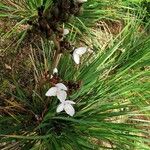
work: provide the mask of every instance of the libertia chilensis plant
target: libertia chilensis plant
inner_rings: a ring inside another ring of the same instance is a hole
[[[16,29],[21,25],[25,23],[28,29],[20,33],[20,38],[17,44],[16,52],[25,39],[30,46],[26,48],[29,56],[24,58],[21,71],[16,69],[18,63],[6,68],[11,72],[4,82],[6,87],[1,93],[2,106],[0,110],[0,140],[1,144],[0,146],[2,150],[6,149],[59,150],[116,149],[130,150],[133,149],[149,149],[149,132],[149,123],[148,119],[149,109],[149,86],[148,82],[149,72],[148,68],[150,52],[149,50],[150,44],[149,36],[145,38],[145,33],[137,33],[140,27],[140,20],[136,19],[131,20],[125,16],[127,23],[121,32],[110,42],[108,42],[106,47],[101,49],[100,41],[97,41],[98,31],[88,28],[101,18],[106,13],[106,18],[112,18],[108,15],[111,10],[102,11],[100,5],[114,4],[114,1],[102,2],[95,0],[41,0],[19,1],[17,2],[9,0],[0,2],[0,7],[2,11],[1,16],[18,21],[10,31],[3,35],[3,39],[16,35]],[[6,49],[4,49],[2,54],[6,53]],[[108,26],[103,26],[104,30]],[[37,40],[32,42],[32,38]],[[121,7],[121,11],[119,15],[123,12]]]
[[[73,116],[75,112],[75,111],[72,105],[70,104],[76,104],[72,101],[66,100],[67,96],[67,87],[62,83],[56,83],[59,81],[53,82],[53,78],[56,78],[57,74],[57,67],[61,56],[69,50],[68,53],[71,53],[73,48],[72,49],[72,45],[69,41],[65,40],[65,35],[69,34],[69,30],[63,28],[63,23],[68,22],[71,16],[72,18],[72,15],[79,15],[80,12],[83,4],[87,0],[79,0],[75,1],[65,0],[61,0],[57,1],[54,1],[54,3],[52,9],[48,13],[50,14],[44,13],[44,6],[39,7],[38,10],[38,22],[28,21],[29,25],[31,25],[38,30],[45,34],[46,38],[51,38],[54,44],[55,49],[56,48],[53,60],[52,61],[52,66],[51,70],[53,70],[53,74],[49,75],[51,76],[51,84],[55,85],[52,87],[47,91],[46,96],[57,96],[61,103],[57,108],[57,112],[60,112],[64,110],[67,111],[65,112],[71,116]],[[87,50],[87,48],[85,47],[81,47],[76,49],[75,49],[73,53],[73,58],[76,64],[80,64],[80,56],[84,54]],[[52,77],[54,73],[55,77]]]

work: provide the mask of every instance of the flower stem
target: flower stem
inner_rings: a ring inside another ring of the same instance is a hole
[[[61,54],[60,50],[60,46],[59,39],[58,41],[55,35],[53,38],[53,41],[56,47],[56,49],[53,59],[52,66],[51,70],[52,68],[51,73],[52,74],[54,68],[57,68],[58,65],[62,54]]]

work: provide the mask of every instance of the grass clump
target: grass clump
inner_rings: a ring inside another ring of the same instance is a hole
[[[39,0],[21,1],[15,2],[11,0],[7,1],[0,1],[0,17],[2,18],[3,26],[5,26],[7,21],[13,26],[2,29],[0,60],[1,58],[0,84],[0,146],[1,150],[8,149],[54,150],[64,150],[113,149],[134,150],[149,149],[149,94],[149,74],[150,44],[149,35],[146,31],[147,24],[145,28],[142,23],[142,19],[135,12],[140,11],[130,3],[107,1],[89,0],[83,4],[79,1],[67,0]],[[115,4],[114,8],[111,4]]]

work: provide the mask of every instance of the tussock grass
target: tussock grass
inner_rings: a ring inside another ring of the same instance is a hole
[[[58,104],[58,100],[54,97],[46,97],[45,94],[50,87],[50,74],[54,53],[54,44],[51,40],[37,34],[30,33],[31,29],[26,27],[28,20],[37,18],[37,7],[44,4],[46,9],[52,5],[52,1],[44,0],[40,0],[20,1],[16,2],[12,0],[4,1],[0,1],[0,17],[15,20],[17,22],[6,34],[2,34],[2,40],[8,45],[1,48],[0,56],[1,62],[0,67],[2,68],[0,72],[0,146],[1,150],[12,149],[51,150],[72,150],[103,149],[140,150],[142,149],[149,150],[149,130],[150,120],[149,122],[150,102],[149,66],[150,52],[150,38],[143,25],[141,19],[133,13],[135,10],[141,12],[135,7],[130,7],[123,2],[91,0],[84,4],[84,12],[78,17],[74,17],[70,22],[62,25],[70,29],[70,33],[67,38],[78,46],[83,45],[87,45],[95,52],[92,54],[88,54],[83,57],[80,66],[75,66],[69,53],[67,53],[61,57],[60,63],[58,64],[59,76],[65,84],[69,81],[80,82],[80,89],[74,91],[69,95],[69,99],[76,101],[75,109],[76,113],[73,117],[69,117],[63,112],[59,114],[56,113],[56,108]],[[15,34],[16,41],[11,45],[7,40],[14,37]],[[117,34],[111,30],[116,22],[120,24],[116,26]]]

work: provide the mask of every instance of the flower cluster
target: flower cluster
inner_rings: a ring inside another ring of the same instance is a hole
[[[76,48],[73,50],[73,54],[71,55],[73,55],[73,59],[76,64],[79,64],[80,62],[80,57],[88,51],[90,53],[94,52],[86,47],[78,47],[80,48]],[[64,29],[63,32],[64,37],[65,35],[69,34],[69,30],[68,29]]]
[[[76,103],[72,101],[65,99],[67,98],[67,94],[68,88],[62,83],[57,83],[53,86],[55,87],[52,87],[47,91],[45,95],[48,96],[55,96],[59,99],[60,103],[57,108],[56,111],[58,113],[64,110],[68,115],[73,116],[75,113],[75,111],[72,105]],[[73,50],[73,54],[72,54],[74,62],[77,64],[81,63],[80,62],[80,57],[85,53],[87,52],[85,51],[90,51],[88,52],[92,51],[90,50],[86,47],[81,47],[77,48]],[[63,32],[63,37],[67,35],[68,33],[69,35],[69,31],[68,29],[64,29]],[[53,74],[51,77],[52,79],[54,74],[55,75],[59,73],[58,72],[57,68],[54,68],[53,70]]]
[[[53,87],[52,87],[47,91],[45,95],[48,96],[55,96],[59,99],[60,103],[57,108],[56,111],[58,113],[65,111],[68,115],[72,116],[75,114],[75,110],[73,106],[71,106],[75,104],[75,102],[68,100],[67,99],[67,91],[68,93],[70,92],[70,88],[68,89],[69,86],[64,85],[64,84],[59,81],[53,82]],[[55,19],[58,21],[54,21],[54,24],[57,24],[55,23],[61,21],[65,22],[64,17],[65,15],[66,17],[68,13],[70,14],[77,15],[80,10],[83,3],[87,1],[88,0],[76,0],[72,1],[68,0],[59,0],[61,1],[56,0],[56,3],[54,4],[54,8],[51,13],[52,14],[52,18],[50,19],[55,20]],[[80,64],[80,57],[88,51],[90,52],[88,48],[86,47],[73,48],[70,43],[65,38],[66,35],[69,34],[69,30],[63,28],[62,36],[59,37],[61,37],[57,42],[59,45],[59,49],[57,49],[57,55],[64,53],[68,50],[69,54],[71,49],[72,58],[76,64]],[[53,75],[51,75],[51,79],[58,74],[57,65],[55,65],[53,69]],[[53,29],[54,27],[49,25],[49,28],[47,29]],[[58,9],[57,16],[56,14],[56,10]],[[78,84],[74,84],[78,86],[79,88]],[[56,61],[56,60],[57,59],[53,60]],[[76,9],[73,8],[78,8]],[[59,15],[59,20],[58,18]],[[67,19],[68,21],[68,16]],[[72,51],[73,49],[73,53]]]
[[[75,113],[75,111],[72,105],[76,103],[75,102],[68,100],[66,100],[67,96],[67,90],[68,90],[66,86],[62,83],[58,83],[56,84],[55,85],[55,86],[50,88],[46,93],[45,95],[48,96],[57,96],[57,97],[60,101],[60,103],[57,108],[56,112],[58,113],[64,110],[68,115],[73,116]]]

